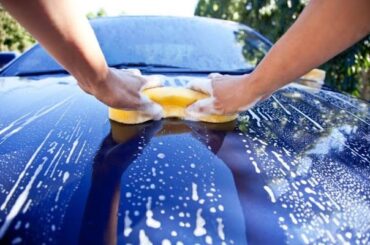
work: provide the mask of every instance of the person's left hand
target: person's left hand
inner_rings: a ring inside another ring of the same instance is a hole
[[[190,113],[213,114],[226,115],[244,111],[252,107],[260,101],[268,97],[271,93],[261,93],[257,91],[258,83],[252,80],[248,74],[246,75],[235,76],[215,74],[210,74],[209,79],[207,80],[198,80],[189,83],[187,87],[194,90],[209,94],[210,97],[196,102],[188,107],[187,110]]]
[[[142,91],[149,88],[159,87],[162,86],[163,80],[160,76],[156,75],[148,76],[143,76],[139,70],[135,69],[122,69],[108,68],[108,71],[103,80],[93,83],[85,83],[79,82],[79,86],[86,92],[95,96],[99,100],[110,107],[117,109],[120,109],[132,111],[138,111],[156,120],[162,119],[163,108],[159,105],[148,98]]]

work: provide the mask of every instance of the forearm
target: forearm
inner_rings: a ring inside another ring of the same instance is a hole
[[[80,12],[75,0],[0,0],[1,4],[33,35],[58,62],[76,78],[84,89],[91,93],[92,85],[104,80],[108,72],[108,68],[104,57],[92,29],[83,13]]]
[[[370,0],[311,0],[296,22],[292,26],[273,47],[251,75],[250,79],[256,80],[258,87],[260,93],[269,93],[292,81],[325,62],[337,54],[350,46],[368,34],[370,30]]]

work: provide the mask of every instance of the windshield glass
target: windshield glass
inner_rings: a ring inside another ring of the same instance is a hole
[[[228,70],[247,69],[255,66],[264,55],[270,47],[269,42],[245,26],[229,22],[211,20],[204,18],[182,18],[160,17],[118,17],[116,18],[104,18],[91,21],[101,47],[109,65],[112,66],[124,63],[143,63],[163,65],[169,65],[176,67],[189,68],[193,70]],[[29,73],[62,70],[62,68],[47,54],[43,48],[37,45],[27,53],[6,72],[15,74]]]

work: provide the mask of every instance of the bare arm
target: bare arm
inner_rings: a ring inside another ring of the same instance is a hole
[[[108,67],[92,29],[83,13],[80,13],[76,1],[70,0],[62,0],[58,1],[52,0],[1,0],[2,5],[43,45],[53,57],[78,80],[82,88],[92,93],[93,85],[100,82],[103,82],[108,72]]]
[[[195,111],[208,113],[213,111],[219,113],[231,113],[245,109],[252,106],[259,101],[283,86],[298,78],[312,69],[320,65],[356,42],[365,36],[370,32],[370,0],[311,0],[297,20],[286,33],[282,36],[252,73],[251,75],[237,76],[217,76],[212,79],[214,101],[204,104],[199,103],[193,105],[190,109]]]
[[[108,68],[107,64],[93,31],[79,5],[84,2],[80,0],[0,0],[0,2],[10,14],[16,18],[66,70],[72,74],[77,80],[80,87],[86,92],[91,94],[104,103],[112,107],[121,109],[140,110],[147,112],[155,118],[159,117],[161,112],[153,103],[145,99],[140,93],[141,88],[147,85],[147,81],[144,77],[130,72]]]
[[[311,0],[308,5],[297,20],[287,32],[274,46],[252,75],[250,79],[256,79],[261,83],[261,87],[269,87],[271,92],[303,75],[312,69],[320,65],[355,43],[365,36],[370,32],[370,1],[366,0]]]

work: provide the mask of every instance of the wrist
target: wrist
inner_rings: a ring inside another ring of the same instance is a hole
[[[257,74],[252,73],[245,76],[242,87],[244,92],[244,94],[249,94],[251,97],[256,98],[263,98],[271,94],[276,90],[272,84],[263,76],[261,76]]]
[[[108,66],[102,66],[101,68],[87,72],[87,75],[83,75],[80,79],[77,77],[78,82],[81,87],[87,92],[91,94],[96,96],[96,94],[100,91],[104,90],[108,83],[106,82],[108,81],[110,76],[112,76],[110,70]]]

